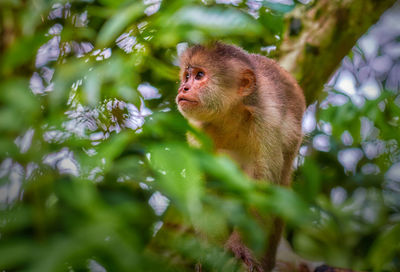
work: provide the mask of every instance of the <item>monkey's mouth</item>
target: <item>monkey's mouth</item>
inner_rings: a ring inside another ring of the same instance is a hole
[[[182,97],[179,97],[178,100],[178,104],[188,104],[186,103],[191,104],[196,104],[199,102],[192,100]]]

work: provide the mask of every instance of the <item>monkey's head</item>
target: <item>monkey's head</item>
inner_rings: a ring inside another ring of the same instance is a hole
[[[229,114],[232,108],[240,106],[243,102],[243,98],[253,93],[256,87],[256,78],[254,73],[254,69],[247,53],[240,49],[234,46],[217,43],[207,46],[197,45],[187,49],[181,56],[180,61],[181,72],[180,74],[181,82],[176,99],[179,111],[187,118],[202,121],[211,121],[216,118],[221,118],[225,114]]]

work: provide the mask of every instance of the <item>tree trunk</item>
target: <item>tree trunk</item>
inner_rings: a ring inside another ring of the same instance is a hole
[[[321,92],[324,85],[335,71],[343,59],[350,51],[357,41],[372,25],[378,21],[383,12],[394,4],[397,0],[320,0],[315,2],[312,6],[300,6],[291,13],[287,18],[287,22],[288,29],[283,40],[278,53],[278,60],[282,66],[294,75],[303,89],[305,93],[307,105],[321,98]]]

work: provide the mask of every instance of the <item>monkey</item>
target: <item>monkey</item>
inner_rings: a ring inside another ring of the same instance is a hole
[[[176,98],[177,109],[194,126],[204,131],[213,141],[216,153],[225,153],[234,160],[249,177],[258,180],[265,180],[275,184],[288,187],[291,183],[292,165],[302,140],[302,120],[306,105],[303,92],[296,80],[275,61],[259,54],[251,54],[236,46],[217,42],[206,45],[195,45],[185,50],[180,57],[180,77],[181,81]],[[282,233],[284,222],[279,218],[273,218],[271,224],[272,229],[268,241],[268,247],[260,260],[256,260],[250,251],[243,245],[239,235],[235,230],[231,235],[226,244],[237,258],[242,258],[250,271],[271,271],[275,265],[276,252]]]

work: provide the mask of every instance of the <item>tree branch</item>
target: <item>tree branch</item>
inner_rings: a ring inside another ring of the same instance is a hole
[[[307,104],[309,104],[320,98],[323,87],[342,60],[349,52],[356,42],[373,24],[377,22],[383,12],[394,4],[397,0],[320,0],[315,2],[311,7],[302,6],[289,15],[287,24],[289,28],[286,33],[278,53],[278,60],[282,66],[294,75],[303,89],[305,93]]]

